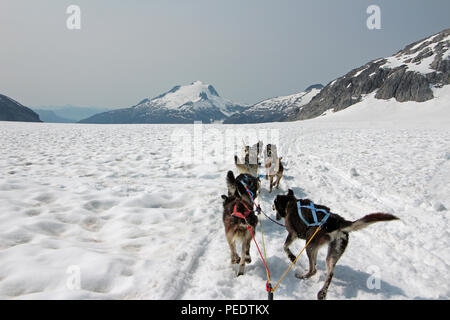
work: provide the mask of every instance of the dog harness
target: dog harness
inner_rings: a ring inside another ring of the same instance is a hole
[[[251,182],[248,177],[248,176],[243,175],[243,180],[239,180],[239,182],[243,185],[247,192],[250,196],[253,203],[254,205],[253,199],[254,201],[254,194],[250,191],[250,187],[247,185],[251,183]],[[253,186],[252,184],[251,186]]]
[[[236,201],[236,205],[235,203],[234,208],[232,215],[245,220],[252,211],[252,210],[249,209],[245,203],[240,201]],[[240,202],[243,206],[244,206],[246,210],[244,213],[238,212],[237,207]]]
[[[305,223],[307,227],[317,226],[321,226],[326,222],[330,215],[330,213],[325,210],[316,208],[315,207],[313,201],[312,203],[311,201],[309,206],[302,206],[300,202],[298,199],[297,204],[298,212],[299,216],[304,223]],[[315,223],[309,223],[305,218],[302,213],[301,208],[306,208],[311,210],[313,216],[314,222]],[[320,212],[324,213],[325,215],[319,223],[317,216],[317,211]]]
[[[247,192],[250,197],[252,203],[258,213],[259,214],[261,210],[260,206],[255,203],[254,200],[255,196],[254,195],[249,188],[245,181],[240,180],[240,183],[243,185]],[[247,176],[244,176],[244,180],[246,180],[248,183],[249,181],[249,180]]]

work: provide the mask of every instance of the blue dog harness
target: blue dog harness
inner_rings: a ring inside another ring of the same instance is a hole
[[[320,226],[321,226],[326,222],[330,215],[330,213],[325,210],[316,208],[315,207],[313,201],[312,203],[311,201],[309,206],[302,206],[300,202],[298,199],[297,204],[298,212],[299,216],[304,223],[305,223],[307,227]],[[314,222],[315,223],[309,223],[305,218],[302,213],[301,208],[306,208],[311,210],[313,216]],[[321,212],[325,214],[325,215],[321,221],[319,223],[317,216],[317,212]]]
[[[244,187],[249,195],[250,195],[250,198],[253,204],[256,206],[256,204],[254,202],[255,195],[250,190],[249,186],[247,184],[250,182],[247,176],[244,175],[242,180],[239,181]],[[244,180],[246,181],[243,181]]]

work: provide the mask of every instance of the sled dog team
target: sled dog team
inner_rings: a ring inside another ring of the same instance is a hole
[[[355,221],[349,221],[337,214],[331,212],[329,207],[313,203],[310,199],[297,199],[293,192],[290,188],[287,194],[275,196],[272,208],[276,213],[276,220],[284,218],[285,226],[288,233],[283,248],[289,259],[293,262],[297,257],[290,251],[289,246],[297,239],[309,241],[320,225],[320,229],[305,249],[309,260],[309,271],[301,276],[295,276],[301,279],[308,279],[316,273],[316,262],[319,249],[324,245],[328,244],[328,251],[326,259],[326,266],[327,272],[324,284],[316,297],[321,300],[326,298],[328,288],[333,277],[333,272],[336,264],[348,245],[350,232],[360,230],[376,222],[396,220],[398,218],[390,214],[382,213],[369,214]],[[278,157],[276,145],[268,143],[264,149],[262,140],[252,146],[245,146],[243,150],[243,162],[235,154],[234,161],[239,175],[235,176],[232,170],[227,172],[226,180],[228,195],[222,195],[223,203],[223,221],[225,229],[226,239],[230,247],[232,264],[239,264],[237,276],[244,275],[245,263],[251,263],[250,250],[252,235],[255,235],[258,218],[255,212],[256,200],[260,193],[261,177],[258,173],[261,154],[264,158],[265,178],[270,180],[270,193],[275,185],[277,190],[285,168],[281,162],[282,158]],[[236,242],[242,242],[241,256],[237,255]]]

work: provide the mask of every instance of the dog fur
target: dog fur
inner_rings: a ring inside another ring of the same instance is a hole
[[[260,191],[260,179],[256,178],[252,175],[247,173],[241,174],[236,177],[230,169],[227,174],[226,180],[228,192],[228,197],[235,196],[242,199],[247,203],[252,206],[254,201],[258,198]],[[254,196],[253,201],[241,181],[248,181],[247,185],[249,189]]]
[[[305,274],[301,276],[297,276],[301,279],[305,279],[309,278],[316,273],[316,261],[319,248],[328,242],[328,253],[326,259],[327,274],[324,284],[317,296],[320,301],[326,298],[328,288],[332,279],[335,266],[347,247],[349,239],[349,232],[360,230],[376,222],[397,220],[398,218],[393,215],[384,213],[375,213],[367,215],[362,218],[352,222],[346,220],[342,217],[331,212],[329,208],[321,205],[315,205],[316,208],[325,210],[332,213],[321,229],[312,240],[306,250],[309,261],[309,271]],[[284,250],[292,262],[296,259],[288,247],[298,238],[305,240],[309,240],[315,232],[317,227],[307,227],[303,221],[299,217],[297,205],[298,200],[295,196],[293,191],[289,189],[288,195],[279,195],[275,198],[273,208],[276,212],[277,221],[284,217],[288,235],[284,244]],[[302,213],[307,221],[313,221],[311,209],[302,208]],[[307,199],[301,199],[301,205],[308,205],[312,202]],[[317,211],[319,221],[324,217],[324,213]]]
[[[282,157],[278,158],[276,145],[268,144],[266,147],[264,154],[265,158],[266,180],[270,178],[270,192],[272,192],[274,184],[277,189],[279,189],[279,184],[284,172],[284,168],[281,162]],[[276,181],[274,182],[274,177],[276,177]]]
[[[237,156],[235,155],[234,159],[235,161],[235,165],[237,169],[240,174],[249,174],[253,176],[254,177],[258,177],[258,169],[259,167],[257,163],[241,162]]]
[[[252,146],[244,146],[244,151],[243,149],[244,154],[244,158],[246,163],[259,164],[259,158],[263,150],[264,145],[262,140],[261,142],[261,140]]]
[[[240,175],[235,179],[233,172],[229,170],[227,177],[228,196],[222,194],[223,204],[223,221],[225,229],[226,238],[230,248],[231,256],[231,263],[235,264],[239,263],[239,268],[237,274],[239,276],[244,274],[245,263],[251,263],[250,248],[252,236],[247,227],[247,223],[251,229],[253,234],[255,234],[258,219],[253,210],[253,203],[250,199],[250,197],[245,189],[239,181]],[[239,218],[233,215],[235,205],[238,212],[242,213],[246,212],[248,207],[250,211],[246,219]],[[236,251],[236,241],[241,241],[242,243],[241,257],[240,258]],[[257,188],[252,185],[248,188],[257,195]],[[251,175],[250,177],[254,179]]]

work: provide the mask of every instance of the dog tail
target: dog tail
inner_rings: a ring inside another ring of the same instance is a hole
[[[226,179],[227,186],[228,190],[228,196],[232,196],[235,195],[236,191],[236,180],[233,171],[229,170],[227,174]]]
[[[384,213],[374,213],[365,216],[362,218],[352,222],[348,222],[348,225],[340,229],[342,231],[346,232],[350,232],[360,230],[374,223],[380,222],[387,221],[399,220],[399,218],[393,215]]]

